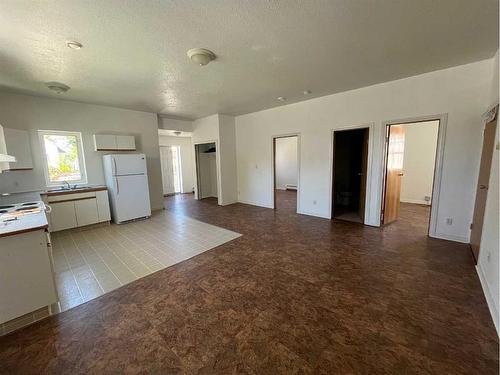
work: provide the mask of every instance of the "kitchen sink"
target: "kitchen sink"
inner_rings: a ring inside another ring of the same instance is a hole
[[[50,189],[46,191],[51,192],[59,192],[70,191],[79,190],[91,188],[93,187],[89,186],[74,186],[72,187],[65,187]]]

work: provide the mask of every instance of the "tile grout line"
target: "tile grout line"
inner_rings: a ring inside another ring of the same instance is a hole
[[[84,301],[83,294],[73,271],[73,267],[72,266],[68,260],[65,248],[65,246],[61,245],[61,248],[63,252],[65,259],[69,267],[69,269],[73,278],[74,281],[80,295],[81,300]],[[68,308],[69,309],[79,305],[75,305]]]

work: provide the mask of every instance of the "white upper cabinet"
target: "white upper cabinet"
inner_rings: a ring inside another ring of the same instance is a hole
[[[135,137],[128,135],[116,135],[98,134],[94,134],[95,151],[136,151],[135,141]]]
[[[9,163],[11,162],[15,162],[16,158],[13,156],[7,154],[7,149],[5,141],[4,130],[4,129],[0,124],[0,173],[4,170],[10,169],[9,168]]]
[[[4,134],[7,152],[10,155],[16,158],[16,163],[9,163],[8,170],[28,170],[33,169],[33,162],[30,142],[29,131],[8,128],[4,128]]]

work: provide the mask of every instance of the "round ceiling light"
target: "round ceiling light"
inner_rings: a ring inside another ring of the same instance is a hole
[[[66,93],[70,88],[70,87],[62,83],[58,82],[47,82],[46,85],[49,89],[57,93],[58,94]]]
[[[187,51],[187,55],[192,61],[201,66],[205,66],[206,65],[216,58],[216,56],[212,51],[202,48],[195,48]]]
[[[80,43],[76,41],[67,41],[66,43],[67,47],[72,48],[70,49],[78,50],[84,47],[83,46],[81,43]]]

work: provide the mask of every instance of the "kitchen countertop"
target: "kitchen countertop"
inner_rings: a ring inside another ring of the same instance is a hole
[[[48,229],[48,223],[46,215],[44,210],[45,206],[44,206],[43,202],[40,202],[40,209],[36,212],[31,212],[18,217],[17,220],[6,221],[1,217],[5,215],[0,216],[0,238],[32,231]]]
[[[85,187],[67,190],[62,190],[50,191],[42,192],[39,194],[43,195],[48,196],[62,195],[73,194],[89,192],[100,191],[107,190],[107,186],[88,186],[90,187]]]

